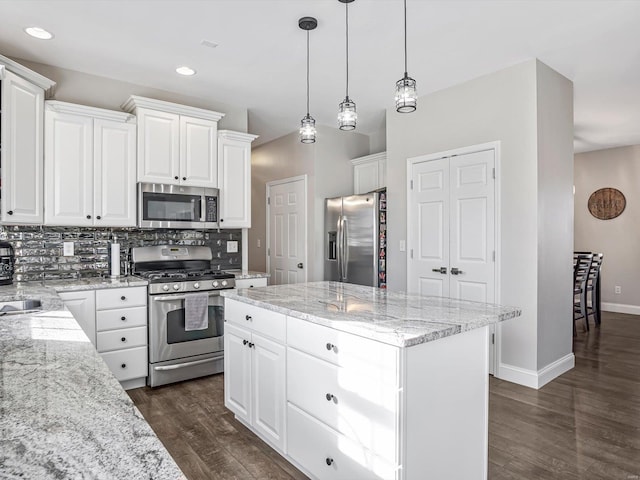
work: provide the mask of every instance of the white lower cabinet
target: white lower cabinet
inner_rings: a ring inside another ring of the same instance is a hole
[[[111,289],[65,292],[59,294],[68,310],[72,313],[100,354],[114,375],[122,384],[125,389],[140,387],[145,385],[148,372],[146,287],[125,287]]]

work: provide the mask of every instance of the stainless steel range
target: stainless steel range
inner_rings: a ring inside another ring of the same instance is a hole
[[[219,290],[235,288],[235,276],[224,272],[211,270],[212,253],[209,247],[193,246],[162,245],[149,247],[137,247],[132,249],[133,274],[148,279],[149,362],[148,384],[152,387],[222,372],[223,364],[224,303]],[[199,314],[204,318],[196,319],[195,328],[192,322]]]

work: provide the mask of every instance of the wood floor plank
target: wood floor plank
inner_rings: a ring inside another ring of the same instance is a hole
[[[602,326],[585,333],[580,325],[574,341],[576,367],[539,390],[532,389],[494,378],[490,378],[488,479],[493,480],[640,480],[640,316],[604,313]],[[233,414],[224,407],[223,374],[152,389],[142,388],[128,391],[129,395],[189,479],[254,480],[307,480],[306,476],[235,419]]]

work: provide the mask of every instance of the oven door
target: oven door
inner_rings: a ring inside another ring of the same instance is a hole
[[[202,354],[219,352],[223,352],[224,306],[224,299],[220,296],[219,291],[209,292],[208,313],[209,325],[207,329],[190,331],[185,331],[185,313],[184,304],[185,294],[149,295],[149,349],[150,363],[189,357]]]

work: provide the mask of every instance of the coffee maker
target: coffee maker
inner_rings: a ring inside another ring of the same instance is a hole
[[[13,283],[14,263],[14,251],[13,247],[10,243],[6,242],[0,242],[0,285],[9,285]]]

